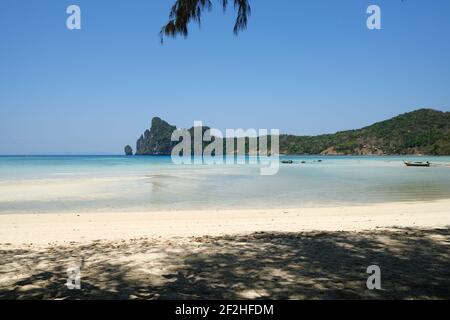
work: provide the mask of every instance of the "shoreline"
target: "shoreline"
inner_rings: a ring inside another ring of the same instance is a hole
[[[403,202],[375,204],[360,206],[318,207],[308,208],[201,210],[177,211],[127,212],[70,213],[8,214],[0,215],[0,246],[19,247],[27,244],[40,245],[61,245],[71,243],[83,243],[101,240],[117,241],[143,237],[150,237],[167,239],[206,236],[242,235],[258,232],[359,231],[382,229],[394,227],[413,228],[438,228],[450,225],[450,199],[427,202]]]

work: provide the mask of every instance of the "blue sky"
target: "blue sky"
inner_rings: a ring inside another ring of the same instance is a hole
[[[0,154],[55,154],[78,153],[86,154],[121,153],[125,144],[135,145],[136,138],[148,127],[153,116],[158,116],[181,127],[190,127],[195,119],[217,128],[278,128],[283,132],[297,134],[317,134],[361,127],[416,108],[429,107],[450,111],[450,1],[446,0],[344,0],[253,0],[249,29],[237,37],[232,34],[235,12],[230,9],[224,15],[219,5],[202,19],[202,27],[191,25],[189,38],[168,39],[162,46],[159,41],[158,32],[167,19],[172,0],[78,0],[45,0],[41,1],[1,0],[0,8]],[[382,12],[382,30],[371,31],[366,28],[366,8],[371,4],[380,5]],[[66,27],[66,7],[71,4],[80,5],[82,13],[82,29],[70,31]]]

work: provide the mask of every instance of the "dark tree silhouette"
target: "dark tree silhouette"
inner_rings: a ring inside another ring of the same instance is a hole
[[[163,26],[160,33],[161,41],[163,40],[164,36],[176,37],[178,35],[182,35],[186,37],[188,34],[188,24],[192,21],[196,21],[199,25],[201,22],[201,15],[206,10],[210,11],[213,6],[211,0],[176,0],[175,4],[172,7],[169,16],[169,20],[167,24]],[[249,3],[249,0],[234,0],[234,8],[237,12],[237,16],[233,30],[235,34],[247,27],[247,23],[251,10]],[[225,10],[230,2],[227,0],[218,0],[222,5],[223,10]]]

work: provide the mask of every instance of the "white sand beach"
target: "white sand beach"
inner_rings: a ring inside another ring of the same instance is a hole
[[[448,299],[450,295],[450,199],[430,202],[388,203],[369,206],[355,206],[266,210],[189,211],[126,213],[31,214],[0,214],[0,299],[261,299]],[[366,285],[366,268],[373,264],[379,265],[383,273],[383,290],[367,290]],[[64,284],[67,277],[67,268],[80,266],[82,277],[82,290],[68,290]]]
[[[312,231],[358,231],[394,227],[420,227],[429,228],[450,226],[450,199],[430,202],[391,203],[363,206],[352,206],[313,208],[253,210],[222,210],[210,211],[204,210],[186,211],[106,213],[48,214],[10,214],[0,215],[0,243],[15,246],[32,243],[41,245],[74,242],[87,242],[97,240],[123,240],[141,237],[158,237],[169,238],[174,237],[211,236],[245,234],[255,232],[289,232]]]

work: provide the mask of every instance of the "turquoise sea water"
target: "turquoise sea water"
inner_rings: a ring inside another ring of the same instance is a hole
[[[450,198],[450,157],[417,157],[292,156],[280,158],[295,160],[294,165],[281,164],[278,174],[271,176],[261,176],[258,165],[174,165],[169,157],[82,156],[7,156],[0,158],[0,213],[16,213],[132,211],[195,209],[305,207],[344,205],[354,205],[398,201],[418,201]],[[432,162],[433,166],[429,168],[409,168],[403,165],[403,160]]]

